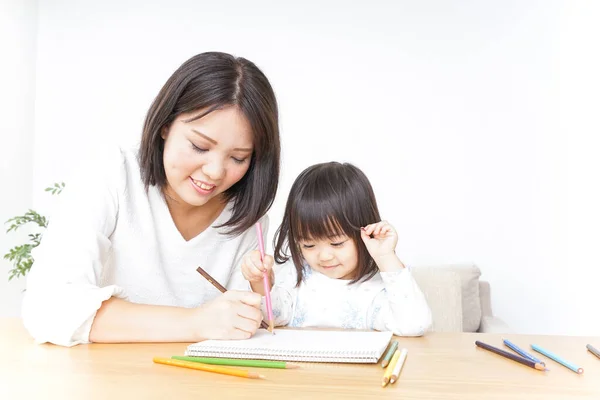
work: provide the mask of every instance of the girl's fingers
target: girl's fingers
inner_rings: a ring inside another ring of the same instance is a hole
[[[274,258],[270,255],[265,255],[265,256],[262,263],[263,271],[271,271],[274,265]]]
[[[249,263],[255,268],[261,271],[265,270],[264,269],[263,264],[260,257],[260,252],[257,250],[255,250],[250,253],[249,258]]]
[[[377,225],[377,230],[376,228],[377,234],[378,235],[379,235],[383,233],[383,229],[384,229],[390,225],[386,222],[388,221],[380,221]]]
[[[365,233],[366,233],[367,236],[369,236],[373,233],[374,225],[375,224],[370,224],[368,225],[361,230]]]

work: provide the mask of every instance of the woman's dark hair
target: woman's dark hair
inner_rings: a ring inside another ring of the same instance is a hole
[[[226,202],[233,200],[233,209],[231,218],[219,227],[228,227],[228,234],[237,235],[249,228],[270,208],[274,200],[278,184],[280,164],[280,145],[277,102],[272,88],[266,76],[251,62],[243,58],[219,52],[209,52],[196,55],[181,65],[165,83],[149,109],[145,120],[139,154],[139,161],[142,180],[147,190],[151,184],[162,188],[167,184],[163,161],[164,141],[160,134],[163,128],[167,127],[181,114],[201,110],[205,110],[190,121],[201,118],[213,111],[232,106],[237,107],[248,120],[252,130],[254,148],[249,168],[245,176],[224,193]]]
[[[361,238],[360,228],[381,220],[372,186],[366,176],[359,168],[347,163],[330,162],[314,165],[303,171],[293,183],[287,202],[282,223],[276,231],[274,241],[274,258],[277,263],[283,263],[292,258],[297,272],[297,287],[304,278],[304,262],[298,242],[306,240],[322,240],[344,235],[354,241],[358,250],[358,264],[355,277],[350,283],[355,283],[364,278],[368,280],[377,273],[377,267]]]

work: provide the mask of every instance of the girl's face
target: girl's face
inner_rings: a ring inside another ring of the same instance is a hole
[[[176,201],[195,207],[199,207],[221,201],[222,194],[241,179],[249,169],[253,147],[252,131],[248,121],[236,107],[230,107],[216,110],[197,120],[190,122],[185,122],[201,112],[201,111],[181,115],[161,134],[165,141],[163,159],[167,182],[165,193]]]
[[[338,236],[325,240],[305,240],[299,242],[301,252],[304,259],[312,269],[325,275],[330,278],[349,280],[354,279],[355,271],[358,265],[358,251],[355,241],[346,236]]]

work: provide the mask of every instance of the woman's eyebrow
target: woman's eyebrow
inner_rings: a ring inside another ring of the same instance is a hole
[[[218,145],[218,142],[215,140],[204,134],[196,129],[192,128],[191,130],[195,133],[202,137],[208,141],[215,145]],[[254,150],[251,148],[234,148],[233,151],[238,151],[251,152]]]

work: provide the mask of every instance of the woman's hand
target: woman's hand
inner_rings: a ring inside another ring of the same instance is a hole
[[[262,314],[260,310],[261,298],[259,294],[247,291],[227,291],[216,299],[192,310],[195,318],[194,324],[199,340],[206,339],[247,339],[251,337],[259,327],[262,320]]]
[[[247,281],[249,281],[253,291],[262,295],[263,297],[265,294],[263,279],[264,273],[267,273],[269,277],[269,281],[272,287],[274,279],[273,267],[274,263],[273,257],[269,255],[265,255],[264,260],[261,261],[260,252],[257,250],[253,250],[245,255],[242,260],[241,270],[244,277]]]

